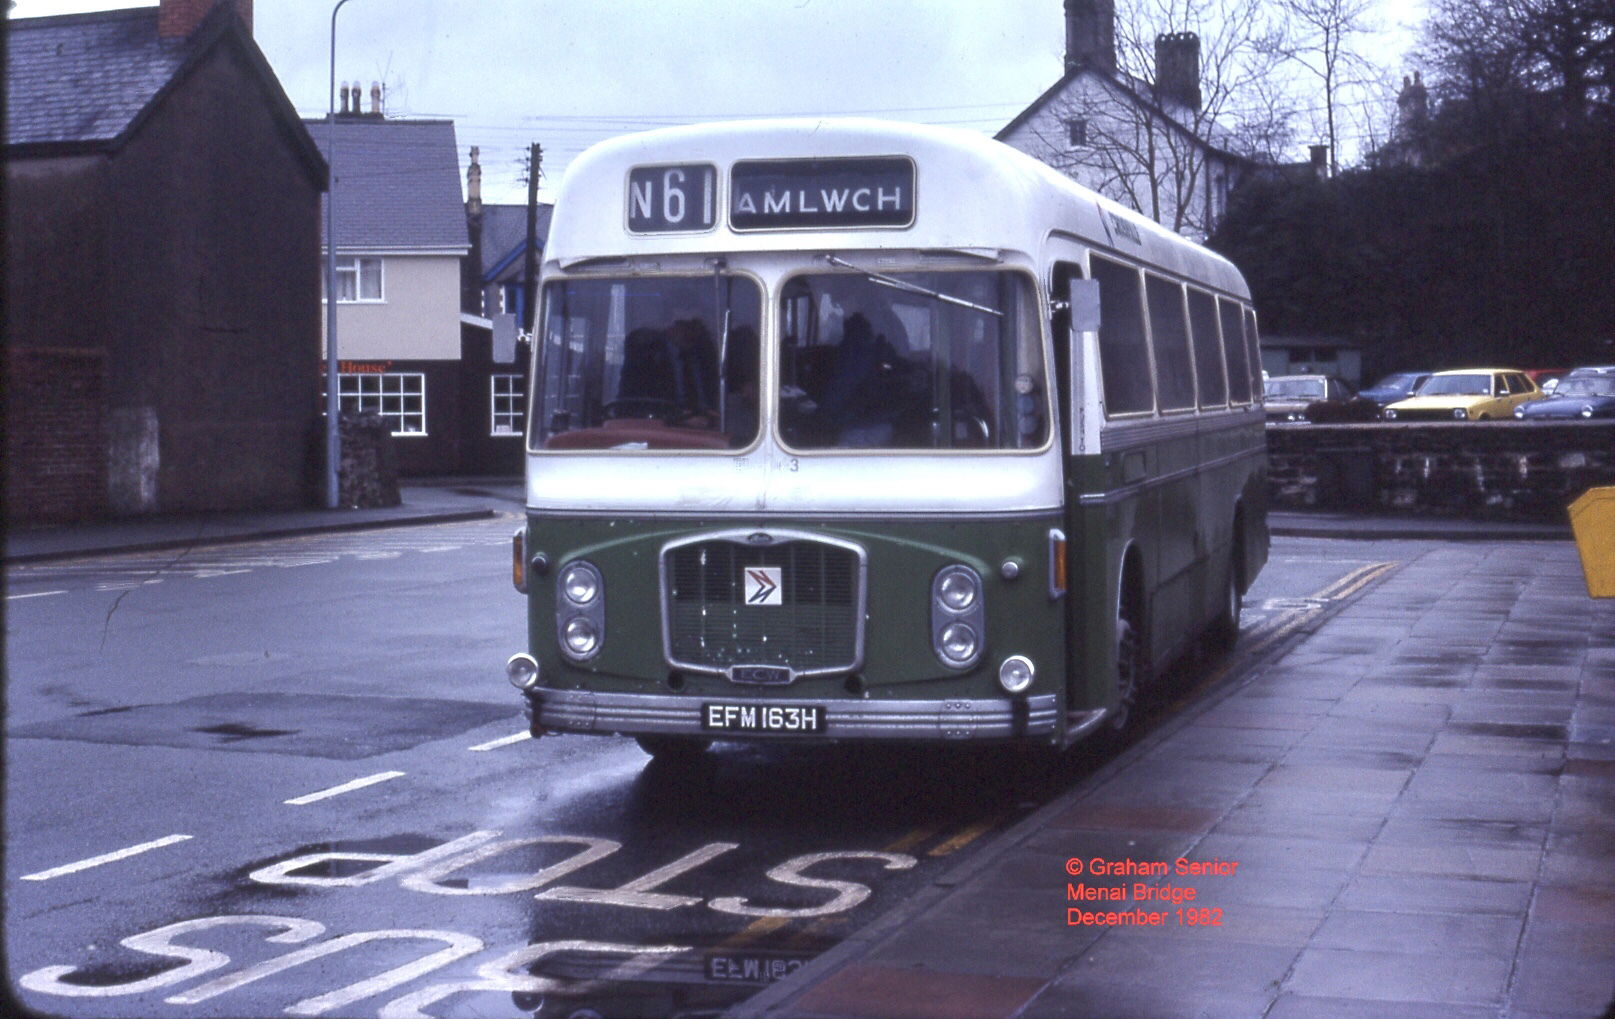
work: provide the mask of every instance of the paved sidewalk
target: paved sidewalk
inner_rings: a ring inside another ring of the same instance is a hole
[[[1286,654],[1161,726],[1102,769],[851,938],[735,1010],[742,1015],[926,1017],[1217,1016],[1601,1016],[1615,1001],[1615,604],[1588,599],[1573,544],[1435,545],[1370,586],[1342,611],[1303,627]],[[1162,926],[1124,926],[1140,909],[1161,917]],[[1200,875],[1176,874],[1178,860],[1212,867]],[[1165,864],[1167,876],[1127,874]]]
[[[220,544],[327,531],[348,531],[487,518],[498,512],[520,512],[523,502],[521,483],[505,479],[435,479],[401,485],[401,506],[372,509],[312,509],[273,511],[244,511],[165,515],[50,527],[9,529],[5,535],[4,562],[9,563],[35,562],[89,555],[183,547],[194,544]]]

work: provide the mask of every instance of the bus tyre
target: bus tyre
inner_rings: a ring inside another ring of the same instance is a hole
[[[1233,650],[1238,638],[1242,599],[1236,562],[1238,554],[1236,549],[1235,558],[1231,558],[1225,577],[1219,611],[1209,631],[1210,645],[1214,653],[1225,654]]]
[[[1125,603],[1117,618],[1116,679],[1115,686],[1116,700],[1108,720],[1110,728],[1118,733],[1127,730],[1134,719],[1134,713],[1143,679],[1144,648],[1140,629],[1137,623],[1136,610]]]
[[[643,751],[659,762],[689,762],[700,758],[711,744],[709,740],[698,738],[657,735],[641,735],[634,738]]]

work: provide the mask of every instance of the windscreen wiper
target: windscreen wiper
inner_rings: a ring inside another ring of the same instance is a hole
[[[932,290],[904,280],[874,272],[846,261],[834,255],[825,255],[826,261],[830,264],[859,272],[872,282],[895,289],[928,297],[938,301],[1002,318],[1003,311],[975,303],[955,296]]]

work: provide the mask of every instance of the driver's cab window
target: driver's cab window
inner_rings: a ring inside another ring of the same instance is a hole
[[[760,289],[746,277],[646,277],[627,279],[574,279],[546,286],[538,408],[533,425],[533,444],[542,449],[634,450],[655,449],[724,450],[748,447],[758,435]]]

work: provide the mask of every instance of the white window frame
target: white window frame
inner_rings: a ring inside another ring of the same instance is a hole
[[[426,376],[419,372],[388,372],[384,373],[341,373],[338,377],[339,406],[343,412],[353,411],[377,413],[393,425],[392,435],[403,437],[427,436]],[[418,395],[418,410],[406,410],[405,401]],[[389,407],[389,401],[396,401],[396,409]]]
[[[526,411],[526,375],[518,373],[502,373],[490,375],[490,435],[494,437],[519,437],[524,434]],[[501,410],[501,399],[509,401],[507,410]],[[505,424],[506,430],[500,431],[500,424]]]
[[[340,256],[335,259],[337,304],[376,304],[385,303],[385,260],[379,256]],[[364,296],[362,285],[366,277],[365,269],[373,267],[375,296]],[[343,296],[345,292],[344,282],[347,278],[352,280],[354,297]]]

